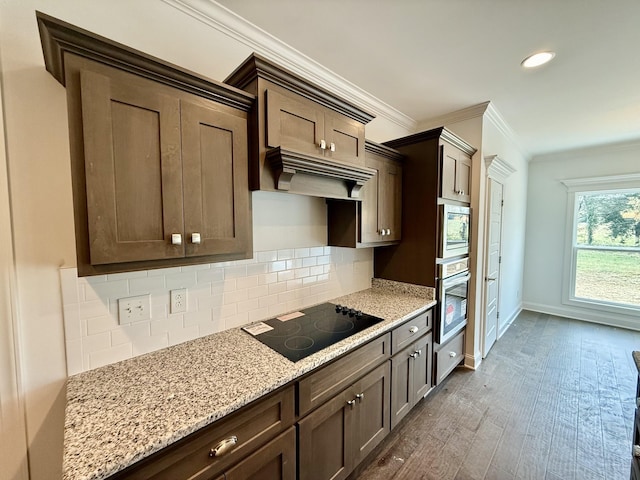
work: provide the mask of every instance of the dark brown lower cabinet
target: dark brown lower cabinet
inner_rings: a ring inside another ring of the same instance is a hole
[[[391,358],[391,428],[393,429],[400,421],[429,391],[432,385],[432,334],[429,333],[404,349]]]
[[[267,444],[226,472],[224,476],[225,480],[295,480],[296,476],[296,459],[295,436],[295,427],[292,426],[286,431],[278,437]]]
[[[390,399],[390,365],[387,361],[298,422],[299,447],[299,480],[338,480],[346,478],[351,472],[383,439],[390,431],[389,403]]]

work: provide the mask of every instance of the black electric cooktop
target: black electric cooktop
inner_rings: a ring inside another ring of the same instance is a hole
[[[244,328],[248,333],[253,334],[255,338],[290,360],[295,362],[304,358],[383,320],[379,318],[345,306],[326,303],[281,316]]]

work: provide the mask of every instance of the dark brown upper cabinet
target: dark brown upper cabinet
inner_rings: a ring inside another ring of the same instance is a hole
[[[328,200],[328,244],[333,246],[354,247],[366,247],[395,244],[401,240],[402,201],[402,154],[390,148],[367,140],[365,146],[365,166],[375,171],[375,175],[362,188],[360,194],[362,202],[354,202],[339,200]]]
[[[329,198],[358,199],[362,188],[376,173],[365,165],[365,149],[364,128],[373,116],[302,78],[276,65],[257,55],[253,54],[224,81],[257,96],[257,106],[250,119],[250,181],[252,190],[281,191]]]
[[[252,254],[251,208],[248,181],[248,113],[255,99],[248,93],[203,78],[42,14],[37,13],[47,68],[67,88],[78,273],[82,276],[123,271],[250,258]]]
[[[443,198],[462,202],[466,203],[470,203],[471,160],[470,154],[451,144],[446,142],[442,142],[441,149],[441,172],[440,195]]]
[[[438,205],[444,202],[462,205],[468,204],[471,158],[476,152],[475,148],[446,128],[441,127],[383,143],[403,154],[402,209],[402,242],[383,248],[376,248],[374,254],[374,277],[434,287],[437,274],[436,269],[436,260],[439,255],[439,244],[440,214]],[[464,195],[455,192],[464,190]]]

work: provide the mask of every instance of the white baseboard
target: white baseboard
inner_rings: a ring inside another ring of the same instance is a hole
[[[482,362],[482,356],[481,352],[477,352],[476,355],[466,354],[465,353],[464,360],[464,364],[463,362],[464,367],[468,368],[472,370],[476,370]]]
[[[500,339],[520,313],[523,309],[523,305],[521,302],[514,310],[508,318],[506,322],[502,325],[498,333],[497,339]]]
[[[597,311],[587,311],[583,309],[567,306],[559,306],[543,304],[532,302],[523,302],[523,309],[546,314],[574,319],[616,327],[640,331],[640,319],[635,320],[629,317],[625,318],[619,315]]]

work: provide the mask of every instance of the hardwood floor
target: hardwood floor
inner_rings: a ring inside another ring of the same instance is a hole
[[[629,478],[632,426],[635,404],[637,371],[630,352],[640,349],[640,333],[525,311],[518,317],[475,372],[459,368],[414,409],[380,446],[366,469],[351,478],[365,480],[476,480],[537,479],[560,480],[621,480]]]

